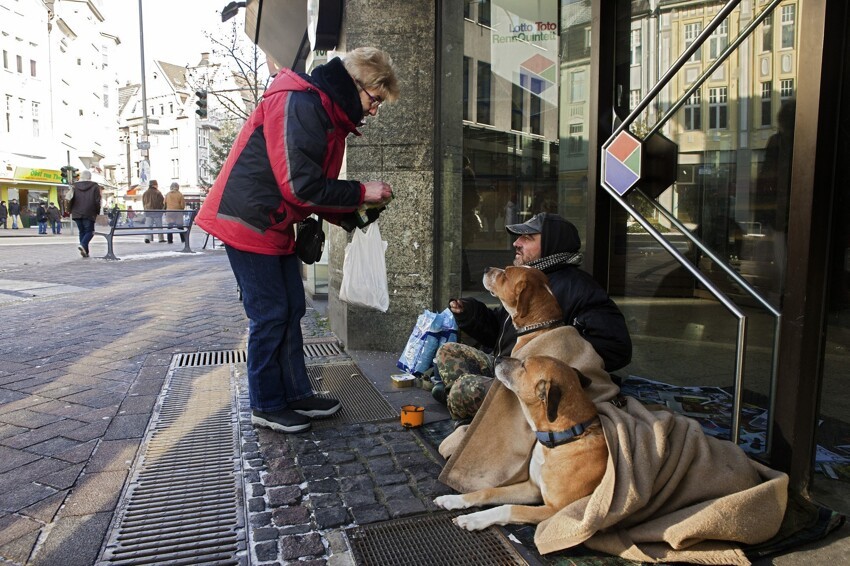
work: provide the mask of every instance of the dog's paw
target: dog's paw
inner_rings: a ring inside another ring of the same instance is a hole
[[[466,503],[461,495],[443,495],[434,499],[434,503],[441,508],[449,510],[462,509],[466,508],[470,505]]]
[[[485,529],[493,524],[493,522],[487,519],[484,512],[477,512],[456,517],[453,519],[453,523],[462,528],[469,531],[473,531]]]

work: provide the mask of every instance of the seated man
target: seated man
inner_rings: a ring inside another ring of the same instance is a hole
[[[630,336],[623,315],[602,287],[587,273],[578,269],[584,255],[578,252],[581,242],[577,229],[572,223],[555,214],[539,213],[525,223],[506,226],[507,232],[518,236],[513,245],[516,251],[513,265],[534,267],[547,273],[551,289],[563,311],[565,324],[574,326],[602,358],[608,372],[625,367],[631,360],[632,348]],[[438,349],[435,360],[435,368],[443,383],[434,386],[432,393],[435,398],[446,403],[453,419],[466,423],[474,416],[481,404],[493,378],[494,357],[509,356],[517,340],[517,333],[506,310],[501,306],[491,309],[477,299],[452,299],[449,306],[459,327],[493,354],[459,343],[447,343]]]

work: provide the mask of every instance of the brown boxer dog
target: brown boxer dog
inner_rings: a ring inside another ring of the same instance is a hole
[[[595,406],[582,389],[591,385],[591,380],[570,366],[550,356],[531,356],[524,359],[504,358],[497,360],[495,376],[519,398],[522,411],[537,438],[529,464],[529,478],[524,482],[457,495],[444,495],[435,499],[436,505],[449,510],[488,505],[500,505],[493,508],[456,517],[454,523],[468,530],[480,530],[495,524],[501,525],[515,523],[538,524],[572,503],[592,493],[599,484],[606,470],[608,449]]]

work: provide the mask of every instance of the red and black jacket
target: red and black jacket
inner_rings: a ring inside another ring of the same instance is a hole
[[[203,229],[228,245],[240,250],[268,255],[286,255],[294,253],[294,224],[315,212],[333,223],[362,205],[365,189],[360,182],[336,179],[342,166],[346,138],[351,132],[360,135],[355,126],[362,117],[362,108],[356,86],[339,59],[335,58],[327,64],[316,68],[309,77],[286,69],[280,72],[264,95],[263,99],[245,123],[195,221]]]

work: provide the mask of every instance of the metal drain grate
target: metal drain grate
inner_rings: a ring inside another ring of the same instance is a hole
[[[234,363],[244,363],[247,359],[247,352],[244,350],[229,350],[225,351],[215,351],[197,352],[177,354],[177,356],[174,367],[195,367],[219,365],[224,365]]]
[[[315,358],[331,357],[345,355],[339,347],[338,342],[335,340],[325,341],[305,341],[304,346],[304,353],[306,359]]]
[[[343,408],[333,418],[313,421],[313,429],[329,428],[342,423],[360,423],[395,418],[399,415],[386,400],[360,372],[356,365],[350,363],[307,366],[307,372],[314,390],[320,395],[325,394],[340,400]]]
[[[357,566],[372,566],[401,565],[420,566],[426,564],[430,566],[478,566],[485,563],[489,565],[523,565],[528,564],[513,548],[507,538],[494,528],[473,532],[463,530],[452,523],[451,519],[461,513],[454,512],[423,515],[345,529]]]
[[[134,468],[133,478],[127,489],[120,523],[113,530],[101,564],[118,565],[168,564],[239,564],[237,553],[246,549],[245,525],[242,511],[241,462],[238,444],[237,416],[234,407],[229,365],[212,368],[172,370],[160,407],[148,430],[144,454]]]

